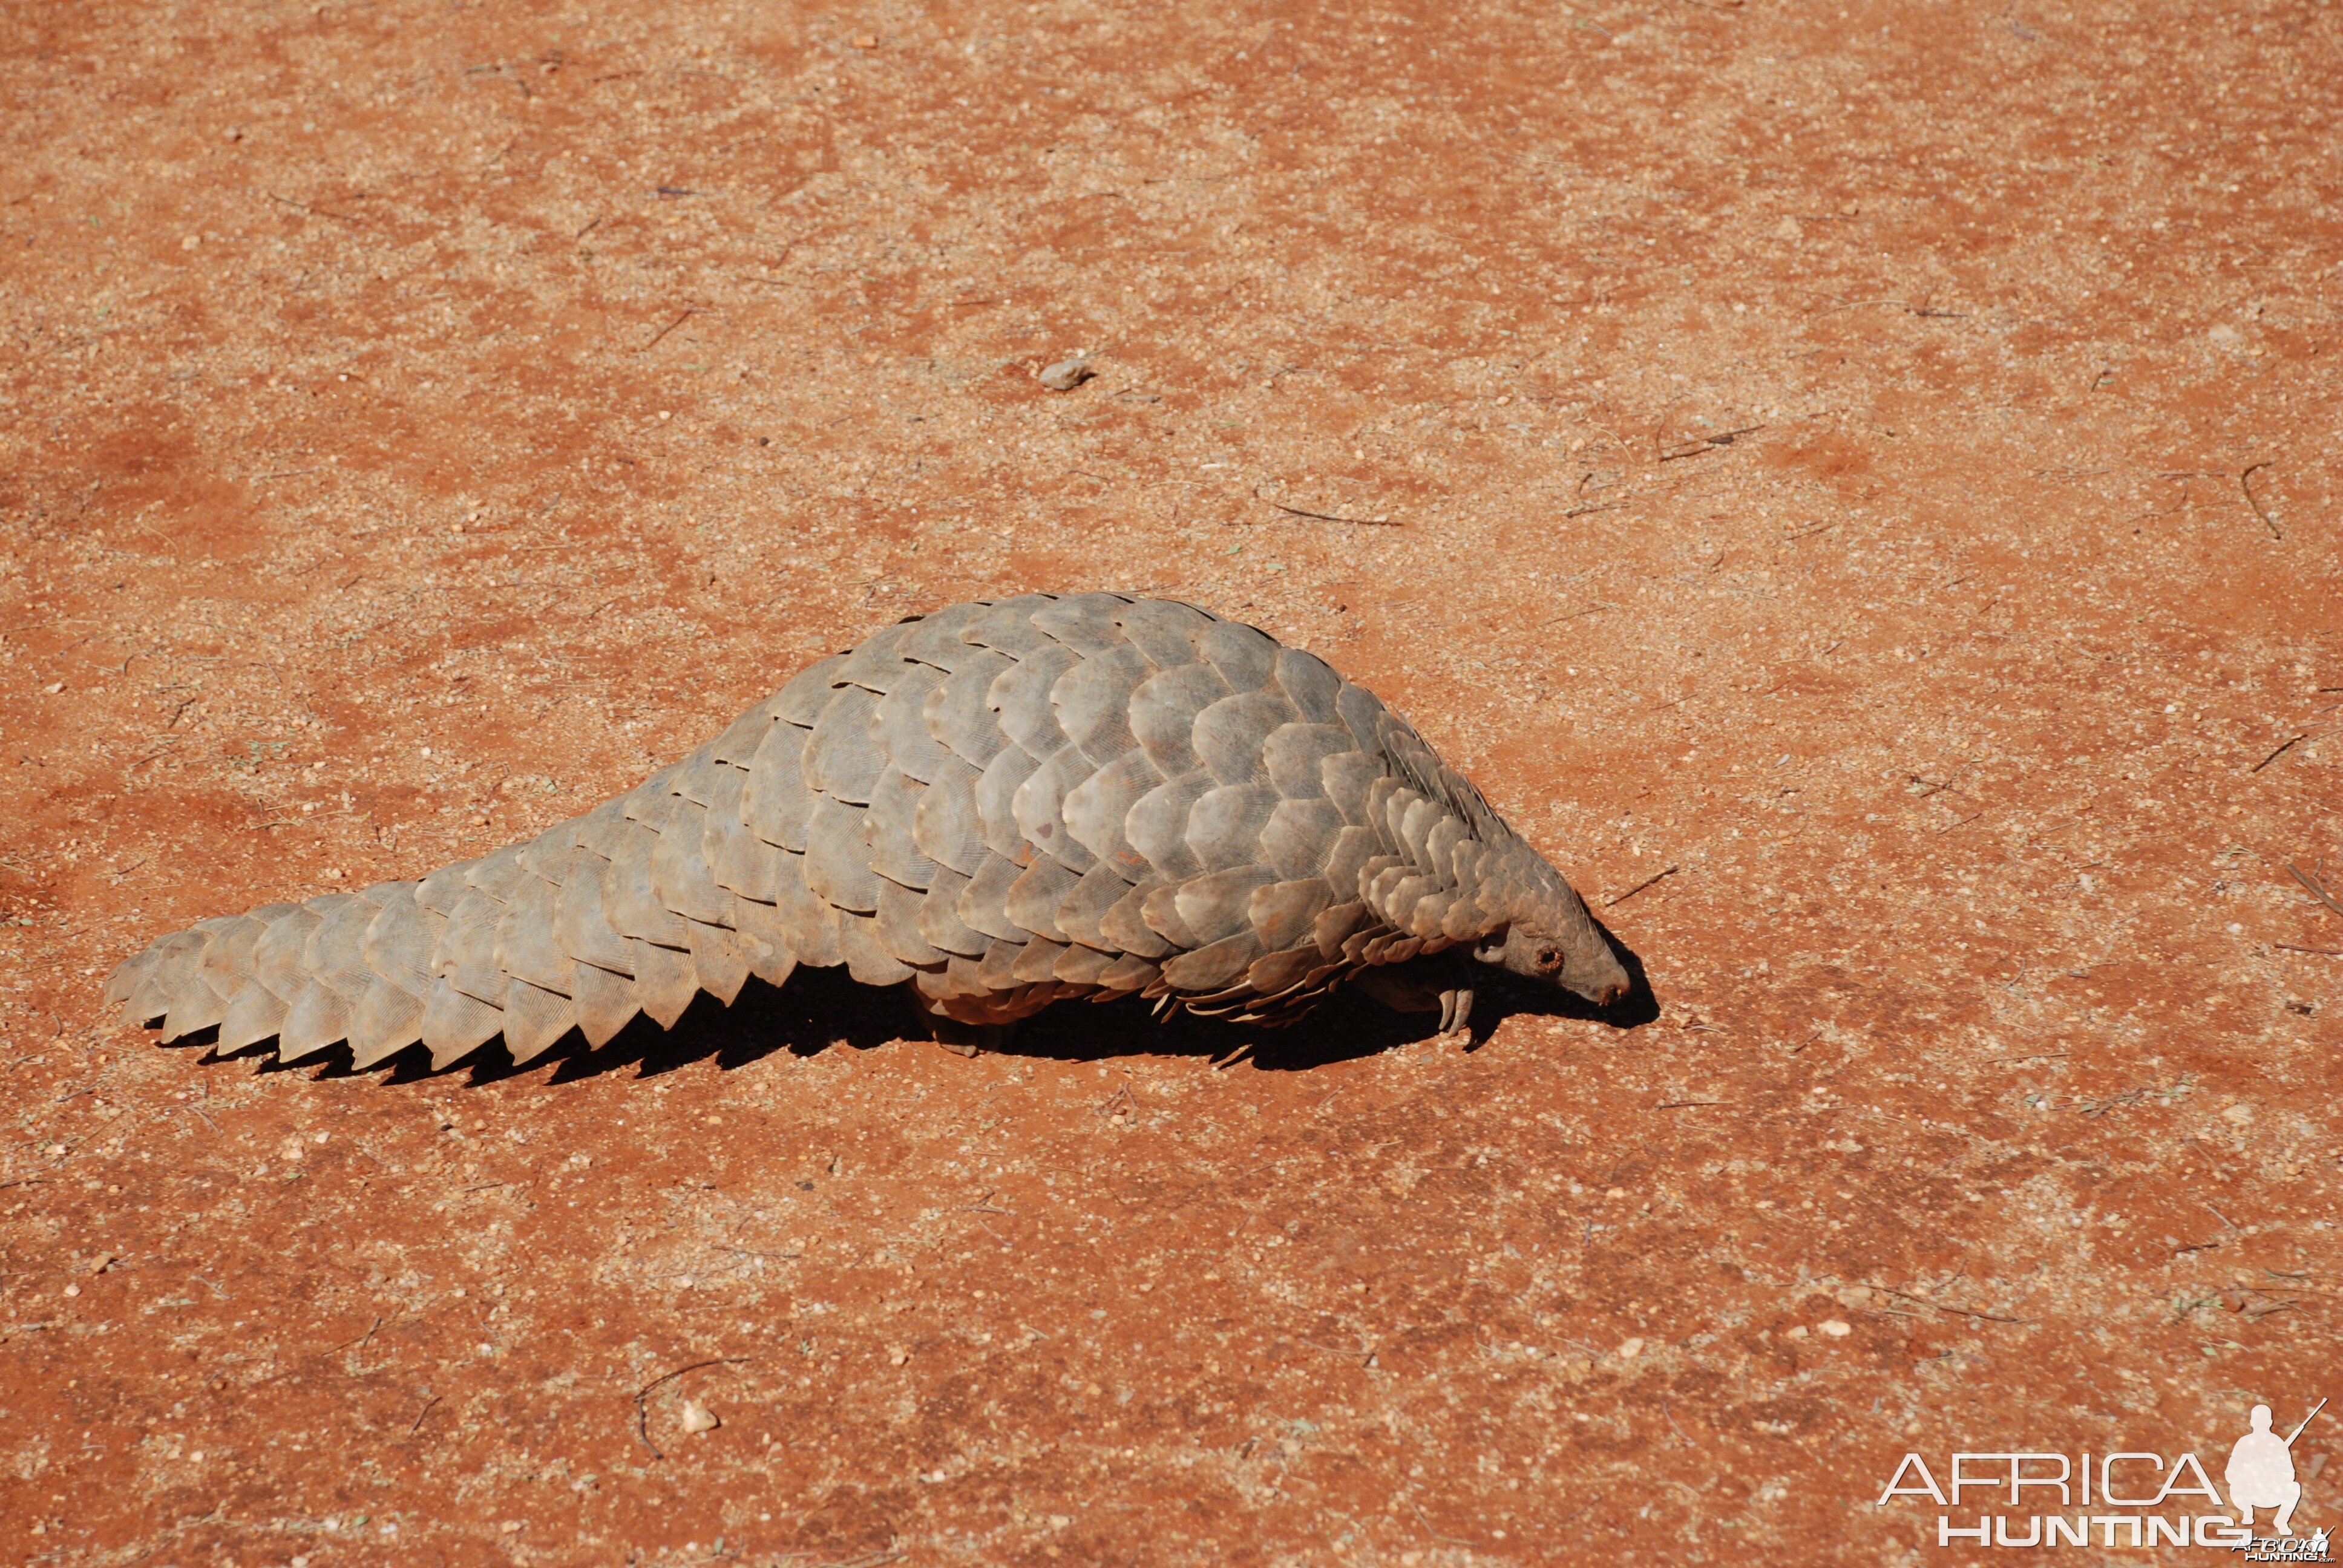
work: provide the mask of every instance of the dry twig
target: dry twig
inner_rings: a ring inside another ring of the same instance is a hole
[[[1609,909],[1624,902],[1680,869],[1680,866],[1673,865],[1623,893],[1606,901],[1604,907]]]
[[[2283,530],[2266,510],[2254,494],[2250,485],[2250,477],[2256,471],[2273,466],[2268,460],[2247,466],[2239,474],[2239,482],[2244,497],[2254,512],[2264,523],[2274,539],[2283,540],[2285,537]]]
[[[1403,527],[1403,523],[1386,518],[1353,518],[1290,507],[1262,496],[1255,490],[1256,498],[1276,509],[1293,517],[1363,526]]]
[[[2288,863],[2288,869],[2315,898],[2329,910],[2338,915],[2343,915],[2343,903],[2318,875],[2306,871],[2291,859]],[[2323,859],[2319,869],[2324,870]]]
[[[2298,744],[2308,738],[2308,734],[2299,734],[2287,740],[2248,770],[2250,775],[2258,773]]]
[[[647,1398],[656,1389],[689,1372],[716,1365],[744,1364],[749,1358],[745,1357],[714,1358],[692,1363],[662,1375],[638,1391],[634,1397],[637,1414],[637,1428],[639,1439],[656,1459],[663,1459],[664,1455],[649,1438],[647,1427]]]

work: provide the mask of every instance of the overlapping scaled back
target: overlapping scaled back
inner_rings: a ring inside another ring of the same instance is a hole
[[[1348,972],[1503,934],[1511,920],[1586,940],[1592,928],[1575,895],[1401,719],[1315,657],[1185,604],[1093,593],[966,604],[897,625],[802,671],[714,739],[637,788],[533,839],[425,876],[215,919],[158,940],[115,971],[106,995],[172,1040],[216,1027],[222,1051],[270,1040],[289,1061],[346,1041],[361,1067],[420,1040],[442,1066],[498,1037],[517,1061],[537,1057],[573,1028],[599,1046],[641,1012],[670,1027],[699,990],[729,1003],[752,974],[778,986],[799,965],[846,965],[857,981],[907,986],[928,1016],[978,1026],[1009,1022],[1061,998],[1142,995],[1202,1012],[1286,1022]]]

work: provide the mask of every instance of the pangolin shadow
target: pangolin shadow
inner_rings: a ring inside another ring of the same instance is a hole
[[[913,1039],[912,1020],[899,992],[857,984],[841,969],[800,969],[782,989],[750,980],[730,1008],[700,994],[670,1030],[639,1017],[598,1050],[573,1030],[543,1056],[517,1066],[495,1043],[437,1072],[420,1046],[405,1049],[377,1068],[353,1070],[346,1045],[289,1065],[267,1056],[255,1064],[261,1073],[301,1070],[322,1079],[381,1070],[387,1083],[406,1083],[464,1071],[477,1086],[552,1069],[547,1082],[557,1085],[631,1068],[649,1079],[710,1060],[724,1071],[746,1067],[780,1051],[802,1058],[841,1047],[861,1051]],[[1185,1055],[1274,1071],[1302,1071],[1424,1042],[1434,1033],[1433,1014],[1392,1012],[1357,991],[1342,987],[1296,1027],[1272,1029],[1182,1014],[1159,1020],[1150,1016],[1151,1004],[1133,997],[1102,1004],[1061,1000],[1022,1024],[999,1054],[1050,1060],[1097,1061],[1130,1055]],[[1631,980],[1629,994],[1607,1009],[1496,970],[1473,970],[1475,998],[1468,1050],[1479,1048],[1504,1019],[1516,1013],[1598,1022],[1625,1033],[1657,1019],[1658,1006],[1643,960],[1606,930],[1604,934]],[[214,1030],[176,1043],[207,1045]],[[260,1055],[266,1044],[233,1055]]]

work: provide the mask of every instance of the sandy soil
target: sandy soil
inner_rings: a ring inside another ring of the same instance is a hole
[[[2287,868],[2343,882],[2337,463],[2343,12],[2296,4],[1165,5],[0,5],[0,1552],[55,1564],[1388,1564],[1946,1562],[1927,1502],[1872,1505],[1907,1450],[2225,1452],[2260,1399],[2287,1424],[2335,1384],[2343,925]],[[906,613],[981,595],[1101,586],[1185,597],[1314,648],[1400,707],[1584,888],[1649,968],[1657,1015],[1592,1019],[1501,995],[1470,1052],[1352,1000],[1226,1070],[1227,1030],[1074,1006],[973,1063],[901,1039],[892,1002],[822,975],[526,1070],[277,1071],[156,1049],[99,1011],[100,977],[155,932],[262,901],[420,872],[565,818],[692,747],[799,666]],[[2332,1410],[2297,1445],[2305,1526],[2343,1523]],[[1058,395],[1032,371],[1081,348],[1099,375]]]

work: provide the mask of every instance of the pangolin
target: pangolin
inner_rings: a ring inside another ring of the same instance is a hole
[[[530,839],[423,877],[256,908],[161,938],[114,970],[105,996],[169,1040],[214,1027],[221,1052],[269,1040],[288,1063],[345,1042],[361,1068],[419,1041],[442,1068],[498,1037],[516,1063],[536,1059],[573,1028],[599,1047],[640,1012],[670,1028],[701,990],[729,1004],[752,974],[778,987],[800,965],[845,966],[857,982],[901,987],[936,1040],[967,1053],[1057,999],[1131,996],[1244,1022],[1289,1023],[1346,978],[1393,1007],[1440,1011],[1442,1032],[1465,1027],[1472,990],[1454,950],[1607,1005],[1629,982],[1605,938],[1569,884],[1396,714],[1314,656],[1185,603],[1095,592],[972,602],[903,621],[801,671],[710,742],[627,792]]]

